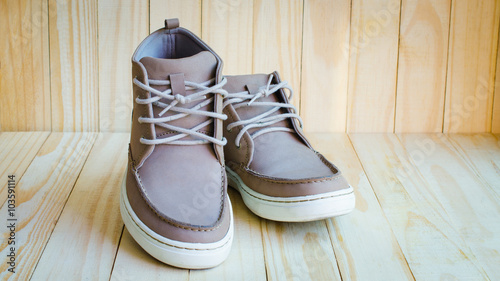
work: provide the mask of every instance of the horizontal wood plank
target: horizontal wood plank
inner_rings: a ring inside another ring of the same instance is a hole
[[[16,269],[15,278],[21,280],[28,280],[34,270],[36,265],[51,234],[86,159],[95,139],[95,133],[52,133],[48,138],[27,170],[25,174],[17,184],[16,189],[17,206],[15,216],[16,220]],[[1,253],[0,278],[5,279],[11,277],[13,273],[8,272],[7,255],[10,251],[10,247],[5,239],[1,245]],[[6,221],[7,211],[7,204],[0,209],[2,221]]]
[[[0,135],[0,160],[0,180],[2,181],[0,185],[0,204],[3,204],[7,196],[7,175],[15,175],[16,181],[18,182],[24,174],[26,170],[49,135],[49,132],[2,132]]]
[[[120,188],[127,162],[127,150],[129,134],[125,133],[102,133],[97,136],[96,141],[82,170],[52,234],[36,267],[32,280],[109,280],[123,226],[120,214],[119,201]]]
[[[125,227],[123,231],[112,274],[110,280],[114,281],[133,280],[149,280],[153,281],[158,280],[170,280],[189,281],[189,270],[175,268],[167,265],[157,260],[151,256],[137,244]]]
[[[356,209],[350,214],[327,220],[327,224],[335,252],[337,262],[343,280],[413,280],[412,273],[388,222],[367,177],[346,134],[307,134],[315,148],[336,165],[341,171],[355,191],[356,199]]]
[[[201,271],[195,270],[190,271],[189,281],[214,280],[266,280],[266,275],[263,248],[261,233],[261,219],[255,215],[245,206],[241,197],[238,192],[230,188],[229,193],[233,208],[234,216],[234,238],[232,248],[229,256],[225,262],[215,268]]]
[[[487,279],[488,277],[481,262],[472,251],[462,233],[455,227],[453,219],[449,215],[449,210],[445,209],[441,200],[448,200],[455,197],[443,197],[435,193],[436,189],[446,189],[453,193],[457,187],[451,182],[441,185],[436,185],[430,182],[433,175],[420,171],[421,166],[431,167],[426,164],[429,159],[415,163],[410,159],[412,155],[426,154],[428,143],[422,140],[432,135],[425,135],[421,141],[419,149],[403,145],[396,135],[351,134],[350,138],[371,184],[384,211],[391,225],[395,235],[416,280],[469,279]]]
[[[264,245],[267,275],[267,280],[341,280],[340,274],[337,265],[335,256],[326,226],[325,220],[303,223],[286,223],[262,220],[262,233]]]
[[[399,137],[406,150],[413,154],[411,161],[416,165],[420,174],[424,176],[430,187],[428,193],[438,200],[434,201],[442,209],[443,214],[463,238],[471,250],[470,254],[465,253],[463,258],[471,259],[476,257],[479,265],[483,268],[490,280],[500,279],[500,269],[495,265],[500,264],[500,214],[500,198],[485,181],[478,177],[456,151],[447,138],[441,135],[404,135]],[[430,153],[419,153],[413,151],[422,151],[421,143],[426,143]]]

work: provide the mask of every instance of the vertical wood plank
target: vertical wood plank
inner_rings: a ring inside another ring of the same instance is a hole
[[[287,80],[294,90],[292,102],[298,110],[300,106],[300,77],[301,65],[302,31],[303,0],[275,0],[271,1],[265,0],[255,0],[254,4],[253,23],[253,73],[270,73],[274,71],[278,71],[282,80]]]
[[[202,4],[202,39],[224,60],[224,65],[223,72],[228,75],[247,74],[252,73],[253,20],[253,0],[204,0]]]
[[[49,0],[49,25],[50,47],[51,95],[52,117],[52,130],[57,131],[98,131],[98,113],[99,109],[98,102],[98,55],[97,32],[97,0],[79,1],[75,0],[69,1]]]
[[[201,0],[185,0],[181,1],[175,0],[150,0],[150,32],[151,32],[164,27],[164,20],[170,18],[179,18],[180,26],[188,29],[197,35],[201,37],[201,29],[202,31],[201,22],[202,17],[201,14]]]
[[[444,127],[444,132],[489,132],[491,127],[495,68],[495,59],[497,52],[499,19],[500,15],[500,2],[490,0],[486,1],[460,0],[462,1],[452,1],[448,67]]]
[[[73,187],[95,139],[95,133],[52,133],[48,138],[27,170],[21,180],[17,182],[16,191],[17,206],[15,216],[16,220],[16,269],[15,278],[19,280],[29,280],[59,217],[62,209]],[[1,252],[0,279],[7,279],[12,273],[8,272],[7,255],[10,251],[10,247],[5,239],[0,246]],[[0,211],[0,219],[6,221],[8,205],[4,204]]]
[[[127,164],[127,148],[129,137],[128,133],[104,133],[99,134],[72,192],[55,227],[32,276],[32,280],[109,280],[123,226],[120,214],[119,199],[120,187]],[[57,259],[61,262],[53,262]],[[61,266],[62,262],[66,266]]]
[[[110,280],[114,281],[133,280],[149,280],[153,281],[158,280],[170,280],[189,281],[189,270],[181,269],[169,266],[157,260],[151,256],[137,244],[125,227],[123,233],[113,268],[113,271]]]
[[[138,44],[148,35],[149,13],[148,7],[143,1],[137,0],[113,0],[111,1],[99,1],[98,6],[99,58],[99,128],[101,132],[114,131],[130,131],[131,122],[132,100],[131,65],[131,58],[134,51]]]
[[[0,25],[3,29],[0,33],[0,130],[7,131],[51,130],[50,85],[49,61],[48,12],[47,0],[14,1],[0,0]]]
[[[234,189],[230,188],[228,192],[230,197],[234,213],[234,238],[232,248],[229,257],[220,265],[212,269],[200,271],[201,270],[191,270],[189,276],[189,281],[232,280],[265,280],[266,276],[261,229],[261,219],[252,213],[245,205],[240,195]]]
[[[304,130],[311,132],[346,132],[347,97],[349,65],[351,0],[305,0],[304,7],[304,20],[301,80],[301,114],[304,120]]]
[[[400,6],[400,0],[353,0],[352,4],[350,52],[347,128],[348,132],[393,132],[394,128],[395,99],[396,87]]]
[[[337,165],[350,184],[354,189],[356,197],[356,208],[352,213],[327,220],[327,224],[333,245],[338,266],[343,280],[414,280],[412,273],[390,225],[380,205],[369,181],[346,134],[321,134],[308,134],[309,139],[315,148],[331,161]]]
[[[461,235],[469,229],[475,233],[477,224],[472,222],[468,227],[457,227],[455,213],[449,207],[452,201],[463,209],[462,213],[470,212],[470,203],[475,200],[459,195],[459,189],[466,186],[472,190],[474,186],[469,183],[465,185],[459,184],[449,176],[445,176],[443,168],[440,164],[436,165],[435,159],[442,157],[447,153],[447,149],[438,148],[434,135],[418,135],[418,139],[400,141],[396,135],[376,135],[355,134],[349,135],[359,158],[403,251],[416,280],[440,280],[445,279],[452,280],[483,279],[488,280],[488,275],[483,267],[484,264],[471,249],[469,243],[470,239]],[[433,179],[440,178],[438,185]],[[456,160],[447,159],[448,164]],[[471,213],[484,212],[478,210]]]
[[[499,46],[497,51],[496,64],[496,77],[494,93],[493,104],[492,120],[491,131],[493,133],[500,133],[500,46]]]
[[[443,114],[446,79],[450,10],[450,0],[433,1],[429,0],[416,1],[410,0],[402,0],[400,36],[397,91],[395,132],[441,132],[443,124]]]
[[[278,280],[341,280],[334,253],[328,234],[324,220],[304,223],[286,223],[262,220],[262,231],[264,243],[267,275],[267,280],[271,281]]]

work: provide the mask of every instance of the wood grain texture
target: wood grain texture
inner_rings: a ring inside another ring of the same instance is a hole
[[[120,214],[119,199],[120,188],[127,162],[127,150],[129,134],[125,133],[103,133],[99,134],[52,234],[36,267],[32,280],[109,280],[123,226]],[[67,266],[62,266],[57,260],[61,261]]]
[[[175,268],[167,265],[155,259],[142,249],[134,240],[126,228],[124,228],[112,273],[110,280],[115,281],[156,280],[170,280],[189,281],[189,270]]]
[[[452,2],[449,49],[448,54],[448,67],[444,127],[444,132],[463,132],[467,133],[478,132],[490,132],[492,116],[494,83],[495,75],[495,59],[497,52],[500,11],[500,2],[491,0],[487,1],[462,0]]]
[[[498,48],[496,60],[496,77],[493,102],[492,119],[491,132],[494,133],[500,133],[500,48],[496,47]]]
[[[197,35],[201,37],[202,26],[201,25],[201,0],[185,0],[181,1],[175,0],[150,0],[150,32],[151,32],[164,27],[164,20],[170,18],[179,18],[180,26],[188,29]]]
[[[457,183],[449,177],[442,177],[440,185],[431,182],[432,178],[442,171],[442,166],[427,165],[431,158],[435,159],[442,150],[432,146],[431,135],[425,135],[416,142],[416,147],[403,145],[396,135],[376,135],[354,134],[350,138],[371,184],[384,211],[392,227],[394,233],[416,280],[448,280],[487,279],[488,277],[481,262],[471,250],[468,243],[468,239],[462,236],[463,232],[454,225],[455,221],[450,215],[447,202],[454,201],[466,209],[468,204],[466,197],[456,196],[457,188]],[[427,169],[432,167],[436,174],[430,174],[421,170],[424,165]],[[456,194],[443,197],[444,190]],[[461,178],[455,174],[456,179]]]
[[[500,201],[500,139],[498,135],[484,133],[471,135],[454,134],[448,135],[448,138],[470,170],[475,174],[486,188],[490,189],[491,193],[496,194],[497,199]]]
[[[422,162],[415,153],[412,161],[417,164],[418,171],[425,177],[429,185],[433,187],[429,193],[435,197],[451,223],[464,239],[475,257],[483,268],[490,280],[500,279],[500,271],[497,265],[500,264],[500,219],[500,197],[494,192],[492,188],[467,167],[467,163],[461,158],[447,138],[442,135],[406,135],[398,137],[409,152],[417,151],[422,143],[426,141],[430,143],[429,147],[435,146],[436,150],[424,155]],[[466,253],[465,257],[470,258]]]
[[[71,1],[49,0],[49,19],[51,90],[52,124],[52,131],[98,131],[98,115],[99,110],[98,101],[99,88],[98,83],[98,51],[97,34],[98,30],[97,11],[97,0]]]
[[[110,1],[99,1],[98,6],[98,25],[99,41],[98,45],[99,63],[99,130],[102,132],[114,131],[123,132],[130,131],[132,106],[131,59],[133,52],[138,45],[148,34],[149,13],[148,6],[144,5],[144,1],[136,0],[114,0]]]
[[[395,126],[395,132],[442,132],[443,120],[443,111],[445,95],[447,60],[449,27],[450,9],[451,0],[441,0],[437,1],[425,0],[421,1],[403,0],[402,5],[400,33],[399,56]]]
[[[346,132],[347,97],[349,66],[350,18],[351,0],[305,0],[304,5],[303,43],[302,52],[301,89],[301,98],[300,102],[301,112],[304,122],[304,130],[312,132]]]
[[[400,0],[352,0],[352,8],[350,38],[350,48],[348,101],[347,132],[393,132],[394,125],[397,66],[400,5]]]
[[[0,205],[4,203],[7,197],[7,180],[8,175],[15,175],[17,182],[21,179],[24,173],[49,135],[49,132],[2,132],[0,135],[0,160],[0,180],[4,181],[0,185]]]
[[[253,23],[253,73],[271,73],[274,71],[278,71],[282,80],[287,80],[294,90],[292,102],[299,111],[300,104],[300,95],[302,35],[302,26],[303,4],[303,0],[275,0],[271,1],[265,0],[254,0]]]
[[[228,192],[231,200],[234,214],[234,239],[230,254],[225,262],[215,268],[201,271],[197,270],[191,270],[189,276],[189,281],[214,280],[266,280],[266,275],[263,248],[261,233],[261,219],[255,215],[247,208],[238,192],[230,188]]]
[[[315,148],[336,165],[341,171],[355,191],[356,199],[356,209],[350,214],[327,220],[327,224],[334,249],[338,266],[343,280],[414,280],[413,276],[402,251],[389,223],[386,218],[369,181],[359,161],[347,135],[343,134],[321,134],[308,134],[309,139]]]
[[[16,233],[16,271],[14,279],[23,280],[28,280],[32,274],[65,204],[91,148],[95,138],[95,133],[52,133],[48,138],[16,186],[16,196],[17,200],[16,213],[17,224]],[[0,279],[6,279],[13,276],[7,270],[7,254],[8,250],[7,239],[1,243],[1,251],[2,261],[0,267]],[[7,210],[7,205],[4,204],[1,209],[1,219],[6,222]]]
[[[253,36],[253,0],[204,0],[202,4],[202,38],[222,59],[224,63],[223,73],[227,75],[249,74],[252,73],[252,68],[253,52],[252,48]]]
[[[0,130],[8,131],[51,130],[50,89],[49,58],[49,43],[47,18],[48,12],[47,0],[12,1],[2,0],[0,4],[0,25],[3,29],[0,33]]]
[[[267,276],[267,280],[341,280],[340,274],[337,265],[335,256],[324,220],[314,222],[302,223],[285,223],[262,220],[262,233],[264,244]]]

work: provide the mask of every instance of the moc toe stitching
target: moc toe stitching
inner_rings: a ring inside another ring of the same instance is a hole
[[[168,216],[162,212],[156,209],[154,205],[151,201],[143,184],[139,174],[137,170],[133,170],[138,180],[140,193],[151,211],[161,220],[175,227],[191,231],[206,232],[217,230],[219,228],[223,225],[222,221],[225,201],[224,198],[224,185],[223,172],[224,167],[221,167],[221,179],[222,177],[221,186],[221,203],[219,209],[219,213],[217,221],[213,225],[207,226],[196,226],[183,223],[173,219]]]

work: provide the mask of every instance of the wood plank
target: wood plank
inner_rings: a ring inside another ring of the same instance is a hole
[[[347,135],[343,134],[320,134],[308,134],[308,138],[312,142],[313,146],[338,167],[354,189],[356,197],[356,209],[348,215],[337,217],[327,220],[327,224],[335,252],[337,262],[343,280],[414,280],[412,273],[389,223],[366,176]]]
[[[395,132],[442,132],[443,120],[444,96],[445,92],[450,10],[451,0],[429,1],[431,0],[418,1],[402,0],[400,35],[397,91],[395,128]]]
[[[346,132],[348,78],[349,70],[350,28],[351,0],[305,0],[304,5],[304,12],[302,62],[301,98],[300,102],[301,112],[304,122],[304,130],[311,132]]]
[[[32,273],[50,236],[85,161],[95,139],[95,133],[52,133],[48,138],[16,186],[16,209],[15,213],[16,223],[16,238],[15,242],[16,264],[16,273],[11,273],[7,271],[9,265],[7,263],[11,245],[7,245],[7,239],[1,243],[1,256],[0,275],[1,279],[13,278],[21,280],[28,280]],[[8,206],[4,204],[0,211],[1,220],[6,222]]]
[[[500,48],[498,48],[496,60],[496,73],[495,77],[496,77],[494,94],[493,103],[492,122],[491,131],[493,133],[500,133]]]
[[[179,18],[180,26],[188,29],[197,35],[201,37],[201,32],[202,28],[201,23],[202,16],[201,15],[201,0],[185,0],[181,1],[173,0],[150,0],[150,32],[151,32],[164,27],[164,20],[170,18]]]
[[[51,103],[52,109],[52,131],[98,131],[98,116],[99,107],[98,102],[98,58],[97,29],[97,0],[79,1],[75,0],[69,1],[49,0],[49,25],[50,47]]]
[[[99,1],[98,6],[99,58],[99,129],[101,132],[116,131],[123,132],[130,131],[132,106],[131,59],[133,53],[138,44],[148,35],[149,26],[149,13],[148,6],[144,5],[144,1],[136,0],[114,0],[110,1]]]
[[[422,167],[431,168],[439,173],[443,168],[428,164],[438,155],[443,156],[444,150],[433,146],[426,138],[432,138],[432,135],[421,135],[416,147],[404,146],[396,135],[373,135],[355,134],[350,136],[353,145],[387,218],[391,225],[416,280],[442,280],[489,279],[481,262],[469,246],[468,239],[464,239],[460,230],[455,227],[453,218],[450,214],[445,201],[455,200],[460,203],[461,207],[468,209],[460,197],[456,197],[457,185],[453,182],[448,182],[449,177],[442,177],[446,182],[439,183],[432,182],[433,175],[422,171]],[[440,192],[445,188],[454,194],[445,195]]]
[[[202,39],[224,60],[224,74],[229,75],[247,74],[252,73],[253,19],[253,0],[204,0],[202,3]]]
[[[51,130],[51,125],[49,57],[49,49],[47,0],[10,1],[6,0],[0,0],[0,25],[2,29],[0,37],[0,130],[8,131]]]
[[[417,166],[419,171],[432,187],[432,193],[439,201],[441,207],[446,213],[451,223],[464,239],[471,249],[473,254],[478,260],[491,280],[500,280],[500,271],[498,267],[500,263],[500,216],[500,199],[490,186],[484,184],[460,157],[454,148],[443,135],[424,136],[420,135],[403,135],[398,137],[409,152],[418,151],[420,144],[425,142],[434,143],[435,150],[425,155],[423,162],[415,152],[412,160]]]
[[[285,223],[263,220],[262,225],[267,275],[268,280],[341,280],[340,274],[337,265],[335,256],[324,220],[304,223]]]
[[[301,66],[302,32],[303,0],[276,0],[272,1],[258,0],[254,0],[253,23],[253,73],[271,73],[274,71],[278,71],[282,80],[287,80],[294,90],[292,102],[299,111],[300,104],[300,78]]]
[[[233,206],[235,228],[233,244],[230,254],[226,261],[217,267],[207,270],[190,270],[189,281],[214,280],[266,280],[266,275],[263,248],[261,229],[261,219],[252,213],[244,204],[241,197],[238,192],[230,188],[228,192]]]
[[[400,0],[352,0],[350,53],[347,128],[347,132],[393,132],[394,128],[395,98],[396,86],[399,28]]]
[[[500,11],[500,3],[496,1],[484,1],[465,0],[452,2],[447,83],[445,109],[444,132],[462,132],[466,133],[479,132],[489,132],[491,127],[495,70],[495,59],[497,52]]]
[[[118,251],[112,273],[111,278],[112,281],[132,280],[174,280],[185,281],[189,280],[189,270],[175,268],[167,265],[155,259],[146,252],[137,244],[129,233],[126,228],[124,228]]]
[[[128,133],[103,133],[99,134],[65,207],[37,265],[31,280],[109,280],[123,226],[119,209],[119,199],[120,187],[127,164],[127,150],[129,137]]]
[[[468,167],[479,179],[485,187],[491,190],[491,192],[496,194],[497,200],[500,200],[500,139],[498,135],[495,135],[483,133],[483,134],[466,135],[462,134],[452,134],[448,135],[448,138],[462,159],[468,166]]]
[[[0,180],[2,181],[0,185],[0,201],[2,206],[7,197],[7,179],[8,175],[15,175],[17,182],[21,179],[26,170],[49,135],[49,132],[2,132],[0,135],[0,159],[3,159],[0,163]]]

